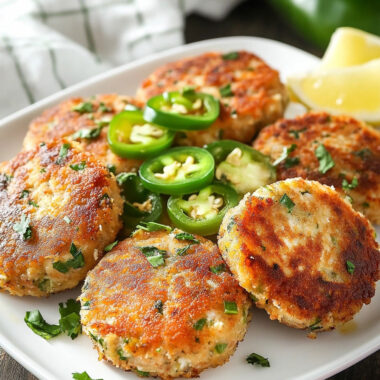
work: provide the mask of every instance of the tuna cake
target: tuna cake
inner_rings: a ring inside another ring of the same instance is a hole
[[[113,241],[121,226],[120,217],[123,204],[115,178],[103,165],[90,154],[82,151],[78,143],[62,141],[43,144],[30,151],[21,152],[11,160],[0,164],[0,289],[5,290],[14,295],[45,296],[52,293],[75,287],[100,258],[105,246]]]
[[[91,337],[100,357],[125,370],[132,370],[143,376],[158,376],[164,379],[196,376],[206,368],[218,366],[227,361],[246,332],[251,302],[245,291],[241,288],[226,267],[217,247],[212,241],[177,230],[170,231],[160,231],[150,232],[137,230],[132,237],[121,242],[108,254],[99,263],[87,276],[80,299],[81,303],[81,320],[84,332]]]
[[[124,110],[127,105],[140,106],[140,103],[130,97],[113,94],[107,94],[85,99],[81,98],[73,98],[65,101],[58,105],[43,112],[42,115],[32,121],[23,143],[24,150],[32,149],[41,142],[45,142],[57,139],[66,138],[77,141],[82,145],[83,149],[92,153],[106,165],[111,168],[115,167],[117,173],[125,171],[125,172],[136,171],[142,162],[135,159],[122,158],[116,155],[110,150],[107,137],[108,124],[114,115]]]
[[[341,198],[339,194],[331,188],[318,182],[297,178],[277,182],[259,189],[252,194],[246,194],[240,204],[226,214],[221,227],[218,244],[223,256],[240,285],[251,294],[258,307],[265,309],[271,318],[292,327],[303,329],[309,329],[312,337],[319,331],[329,330],[352,319],[364,304],[369,304],[375,293],[375,283],[379,278],[380,253],[375,238],[375,232],[367,219],[353,209],[350,203]]]
[[[324,184],[332,186],[342,195],[351,201],[355,209],[363,213],[373,223],[380,224],[380,133],[376,130],[355,119],[345,116],[331,116],[326,113],[309,113],[294,119],[281,120],[274,124],[263,129],[254,144],[254,148],[271,157],[273,161],[277,162],[277,179],[283,179],[297,177],[318,181]]]
[[[286,90],[280,80],[279,73],[267,65],[262,59],[251,53],[243,51],[226,54],[212,52],[166,64],[158,69],[143,82],[137,93],[137,98],[145,103],[150,98],[163,92],[179,90],[189,86],[198,91],[210,94],[220,101],[220,116],[208,129],[183,133],[179,135],[178,143],[182,145],[192,145],[201,146],[223,138],[249,143],[260,128],[282,117],[288,98]]]

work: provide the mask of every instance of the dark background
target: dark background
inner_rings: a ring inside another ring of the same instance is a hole
[[[208,39],[229,36],[258,36],[273,39],[295,46],[318,56],[322,56],[323,52],[297,35],[281,16],[275,13],[264,0],[250,0],[242,3],[223,20],[215,22],[197,15],[188,16],[186,20],[185,38],[187,43]],[[330,378],[330,380],[371,380],[380,379],[380,350],[372,355],[344,371]],[[35,380],[37,379],[15,361],[0,348],[0,380]]]

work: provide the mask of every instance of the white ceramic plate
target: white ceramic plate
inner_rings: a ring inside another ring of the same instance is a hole
[[[229,362],[221,367],[203,372],[200,377],[205,380],[212,379],[225,380],[254,378],[258,380],[289,379],[318,379],[325,378],[351,365],[380,348],[380,294],[376,295],[369,306],[365,306],[355,319],[356,329],[347,334],[337,331],[320,334],[316,340],[307,339],[305,332],[292,329],[270,320],[264,311],[253,310],[253,318],[246,336]],[[287,75],[312,68],[318,63],[318,59],[302,51],[278,42],[259,38],[245,37],[233,37],[206,41],[173,49],[118,68],[65,90],[12,115],[0,122],[0,161],[10,158],[19,151],[29,121],[45,109],[70,96],[91,95],[98,93],[115,92],[133,95],[137,87],[144,78],[157,67],[166,62],[212,50],[229,51],[244,49],[255,53],[279,71],[284,79]],[[81,372],[86,371],[94,378],[103,378],[104,380],[137,379],[135,374],[121,371],[104,362],[98,362],[96,353],[89,339],[85,336],[81,336],[74,341],[67,337],[62,336],[47,342],[28,329],[23,320],[26,310],[39,309],[48,322],[55,324],[58,320],[58,303],[78,296],[79,289],[52,296],[48,299],[22,298],[12,297],[6,294],[0,294],[0,345],[18,361],[39,378],[50,380],[72,380],[72,372]],[[253,367],[245,362],[245,357],[254,351],[270,359],[271,368]]]

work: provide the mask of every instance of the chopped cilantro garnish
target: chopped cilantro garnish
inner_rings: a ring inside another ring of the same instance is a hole
[[[90,301],[85,301],[87,302],[84,302],[82,306],[82,310],[89,310],[90,308]]]
[[[260,355],[255,353],[251,353],[246,359],[246,361],[250,364],[255,365],[255,364],[259,365],[263,367],[270,367],[270,364],[268,358],[264,358],[264,357]]]
[[[47,340],[48,340],[60,334],[61,330],[59,325],[52,325],[47,323],[42,316],[39,310],[35,310],[31,311],[27,311],[24,320],[28,327],[36,334]]]
[[[367,202],[363,202],[362,205],[363,208],[369,208],[370,206],[371,205]]]
[[[150,373],[145,371],[143,371],[136,369],[135,371],[138,376],[141,377],[149,377],[150,375]]]
[[[199,244],[200,242],[199,240],[194,237],[195,236],[191,234],[186,232],[183,232],[176,234],[175,237],[177,240],[184,240],[189,241],[195,244]]]
[[[289,130],[289,134],[294,136],[295,139],[299,139],[299,135],[307,130],[307,128],[301,128],[303,129],[295,130]]]
[[[72,110],[78,112],[82,114],[85,113],[90,113],[94,111],[93,106],[93,104],[89,102],[83,102],[79,104],[72,108]]]
[[[59,324],[62,332],[65,333],[73,339],[74,339],[81,333],[82,329],[80,319],[80,309],[81,307],[80,302],[73,299],[69,299],[66,303],[66,305],[63,303],[59,303],[59,312],[61,317],[59,321]]]
[[[345,179],[343,179],[342,184],[342,188],[347,191],[356,188],[358,185],[358,180],[355,176],[350,183]]]
[[[222,55],[223,60],[235,60],[239,58],[239,53],[237,52],[232,52],[228,53]]]
[[[45,173],[46,171],[46,169],[45,168],[41,168],[40,171],[40,173]]]
[[[347,259],[346,264],[347,271],[349,274],[353,274],[355,269],[355,264],[348,260]]]
[[[86,163],[87,162],[83,161],[80,163],[70,165],[70,168],[76,171],[80,171],[85,169],[86,165]]]
[[[231,84],[227,84],[219,89],[220,95],[223,97],[230,97],[234,95],[234,94],[231,89]]]
[[[226,271],[227,269],[224,263],[221,263],[221,264],[214,266],[210,266],[210,268],[209,268],[211,272],[218,275],[219,274]]]
[[[137,229],[139,229],[150,232],[162,230],[169,231],[173,230],[172,229],[171,227],[166,225],[154,222],[140,222],[139,226],[138,224],[136,228]]]
[[[188,252],[187,252],[192,246],[192,244],[188,244],[190,245],[186,245],[185,247],[179,248],[176,249],[176,254],[179,256],[183,256],[187,255]]]
[[[164,258],[166,253],[166,251],[165,250],[161,250],[156,247],[152,246],[147,246],[143,247],[139,247],[140,250],[147,259],[150,264],[155,268],[165,264]]]
[[[110,173],[112,173],[116,175],[116,166],[112,164],[107,164],[106,166]]]
[[[50,279],[46,278],[37,282],[37,286],[39,289],[40,290],[44,292],[48,291],[50,288]]]
[[[23,190],[21,193],[20,197],[18,198],[22,199],[28,197],[29,193],[29,190]]]
[[[312,323],[309,327],[310,330],[312,331],[317,330],[323,328],[320,325],[321,320],[320,318],[316,318],[315,322]]]
[[[259,301],[258,300],[258,299],[255,295],[251,294],[250,293],[250,298],[255,302]]]
[[[77,373],[72,373],[73,379],[76,380],[104,380],[102,379],[93,379],[89,376],[87,372],[78,373],[76,372]]]
[[[26,217],[25,214],[21,214],[21,219],[19,223],[15,223],[13,227],[14,231],[18,232],[19,233],[23,240],[27,240],[31,238],[32,234],[32,230],[30,226],[30,216]]]
[[[297,145],[295,144],[293,144],[289,147],[284,147],[281,155],[278,159],[274,161],[273,165],[276,166],[283,161],[288,159],[289,154],[293,152],[297,147]],[[294,158],[289,160],[289,162],[294,161]],[[299,159],[296,160],[298,160],[297,164],[299,161]],[[292,166],[294,165],[289,164]]]
[[[225,350],[227,346],[227,344],[225,343],[217,343],[215,346],[215,351],[219,354],[223,353]]]
[[[285,168],[289,168],[294,166],[300,163],[300,159],[297,157],[287,157],[284,164]]]
[[[128,359],[126,358],[128,357],[124,356],[124,352],[122,348],[119,348],[117,351],[118,357],[119,355],[120,360],[126,361]]]
[[[163,302],[161,300],[157,300],[154,304],[154,308],[159,312],[157,313],[163,314]]]
[[[324,174],[333,167],[335,166],[335,164],[329,152],[328,152],[323,144],[321,144],[316,148],[315,153],[316,156],[319,162],[319,171],[323,174]]]
[[[73,242],[70,247],[70,252],[73,257],[73,259],[71,259],[65,262],[58,261],[53,263],[53,268],[57,270],[62,273],[67,273],[70,269],[71,268],[75,269],[82,268],[84,265],[84,257],[81,251],[82,250],[77,249],[77,248]]]
[[[81,139],[85,139],[89,140],[97,138],[100,134],[104,125],[98,125],[100,126],[91,129],[85,128],[79,130],[71,136],[73,140]]]
[[[118,240],[114,241],[114,242],[109,244],[104,248],[104,252],[109,252],[118,244]]]
[[[202,318],[200,319],[196,322],[193,324],[193,328],[196,330],[202,330],[205,325],[207,321],[207,319],[206,318]]]
[[[31,205],[37,208],[39,207],[37,203],[31,200],[29,200],[28,203],[28,205]]]
[[[62,164],[63,161],[67,155],[70,148],[71,147],[70,144],[66,143],[65,143],[61,146],[58,158],[56,161],[56,164]]]
[[[372,155],[372,151],[370,149],[366,148],[360,150],[352,153],[354,154],[354,155],[359,157],[364,160],[365,159]]]
[[[99,111],[102,112],[112,112],[112,108],[111,108],[107,106],[102,102],[100,102],[99,107]]]
[[[295,205],[295,204],[291,199],[286,193],[284,193],[280,200],[280,203],[284,205],[288,210],[288,213],[291,213]]]
[[[238,314],[238,309],[237,304],[233,301],[224,301],[224,313],[227,314]]]

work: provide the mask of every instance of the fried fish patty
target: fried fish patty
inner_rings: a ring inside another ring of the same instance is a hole
[[[220,365],[227,361],[239,342],[245,336],[251,302],[246,293],[238,284],[227,269],[216,245],[210,241],[198,236],[186,236],[181,230],[148,232],[139,230],[132,237],[121,242],[108,254],[99,263],[87,276],[80,299],[81,303],[81,318],[84,332],[90,336],[100,356],[120,368],[166,379],[177,377],[189,377],[196,376],[204,369]],[[234,313],[226,314],[224,302],[229,302],[228,306]]]
[[[56,106],[43,112],[41,116],[32,121],[23,143],[23,147],[27,150],[32,149],[40,143],[63,138],[75,139],[82,145],[83,149],[92,153],[106,165],[112,168],[114,165],[117,173],[125,171],[126,172],[136,171],[142,162],[135,159],[122,158],[116,155],[110,150],[107,139],[108,124],[114,115],[124,110],[126,105],[141,106],[139,102],[130,97],[113,94],[106,94],[85,99],[81,98],[74,98],[67,100]],[[83,137],[79,136],[82,132]]]
[[[297,177],[318,181],[324,184],[332,186],[341,194],[351,200],[354,208],[361,212],[376,224],[380,224],[380,133],[374,129],[357,120],[347,116],[331,116],[326,113],[313,112],[293,119],[285,119],[263,129],[254,143],[254,148],[276,160],[289,148],[293,151],[277,167],[277,179],[283,179]],[[331,155],[334,166],[324,173],[322,160],[327,158],[326,154],[317,159],[318,152],[323,153],[323,148]]]
[[[256,55],[245,51],[241,51],[228,54],[223,54],[219,52],[212,52],[166,64],[158,69],[143,82],[137,93],[137,98],[145,103],[150,98],[165,91],[174,91],[190,86],[201,92],[210,94],[220,101],[220,116],[208,129],[180,134],[178,141],[181,145],[191,145],[202,146],[222,138],[235,140],[247,143],[251,141],[254,136],[261,127],[273,122],[282,116],[288,100],[286,89],[280,80],[279,74]]]
[[[72,142],[53,142],[39,146],[33,150],[21,152],[11,160],[0,164],[0,288],[18,296],[28,295],[42,296],[74,287],[81,281],[102,255],[105,246],[113,241],[121,227],[120,216],[123,204],[115,178],[103,165],[90,154],[81,150],[79,144]]]
[[[297,178],[278,182],[259,189],[252,194],[247,194],[238,206],[228,212],[223,221],[218,242],[222,255],[242,287],[252,294],[257,306],[266,310],[271,319],[276,319],[289,326],[302,329],[308,328],[313,332],[332,329],[350,320],[361,308],[363,303],[369,304],[375,293],[375,283],[379,278],[380,253],[375,238],[375,232],[367,219],[353,209],[350,203],[341,198],[338,193],[331,188],[318,182]]]

